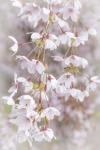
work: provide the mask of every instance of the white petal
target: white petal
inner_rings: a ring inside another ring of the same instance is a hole
[[[25,81],[27,82],[23,82],[23,84],[22,84],[24,88],[25,93],[31,92],[33,89],[33,83],[31,82]]]
[[[26,82],[26,79],[22,77],[18,77],[17,80],[19,83],[22,83]]]
[[[74,5],[75,9],[78,9],[76,10],[81,9],[82,5],[80,1],[81,0],[74,0]]]
[[[44,130],[44,138],[46,141],[51,142],[51,141],[54,137],[55,140],[56,138],[54,135],[54,133],[52,129],[48,128],[45,132]]]
[[[41,38],[41,35],[39,33],[35,32],[33,34],[32,32],[31,38],[33,42]]]
[[[15,103],[12,97],[8,96],[4,96],[3,99],[7,101],[4,101],[9,105],[13,106]]]
[[[97,88],[97,84],[95,82],[91,82],[89,85],[89,89],[94,92],[94,90],[95,92]]]
[[[51,40],[47,39],[45,42],[45,49],[48,49],[53,50],[57,49],[57,47],[55,43]]]
[[[58,23],[61,28],[65,28],[63,27],[67,28],[68,31],[69,27],[68,23],[63,20],[59,18],[57,18]]]
[[[35,72],[34,62],[29,60],[27,57],[23,56],[17,56],[17,60],[18,58],[21,62],[21,64],[20,64],[22,69],[27,69],[28,72],[32,74],[36,73]],[[36,63],[36,60],[35,61]]]
[[[36,91],[34,95],[34,97],[36,100],[40,100],[40,94],[41,96],[41,101],[49,101],[48,97],[46,93],[47,92],[41,91]]]
[[[37,61],[36,64],[36,71],[40,74],[42,74],[45,70],[45,68],[43,64],[39,61]]]
[[[36,132],[36,134],[34,136],[35,141],[36,141],[40,142],[44,140],[50,142],[52,142],[50,141],[54,138],[55,139],[54,133],[52,129],[48,128],[48,129],[41,131]]]
[[[61,0],[44,0],[45,2],[53,4],[59,4],[63,1]]]
[[[73,66],[79,67],[86,68],[88,64],[88,61],[85,59],[84,58],[73,55],[69,56],[66,60],[65,58],[65,64],[66,66],[70,66],[71,63]]]
[[[9,88],[8,93],[12,93],[16,90],[16,86],[13,86]]]
[[[23,95],[18,98],[19,102],[19,106],[23,108],[28,107],[26,106],[31,105],[34,109],[36,105],[35,102],[35,100],[29,95]]]
[[[71,85],[76,83],[75,77],[70,73],[65,73],[67,74],[63,74],[58,80],[58,84],[63,85],[67,88],[67,89],[71,87]]]
[[[46,81],[42,81],[46,84],[46,91],[48,91],[56,89],[57,84],[57,80],[56,79],[53,75],[49,74],[50,75],[47,75]]]
[[[16,54],[18,50],[18,43],[16,39],[14,37],[10,36],[9,37],[14,43],[14,45],[9,49],[15,54]]]
[[[47,109],[43,110],[43,113],[42,111],[41,116],[42,118],[47,117],[48,120],[50,120],[54,119],[55,116],[60,116],[60,113],[56,108],[52,107],[48,107]]]
[[[70,92],[71,96],[80,101],[81,102],[83,102],[86,96],[87,98],[89,95],[88,91],[81,91],[77,89],[71,89]]]
[[[50,11],[50,10],[44,7],[43,10],[44,14],[49,15]]]
[[[10,0],[12,1],[12,5],[19,8],[22,8],[22,3],[18,0]]]

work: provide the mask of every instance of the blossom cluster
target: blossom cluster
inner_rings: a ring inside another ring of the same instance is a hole
[[[24,75],[20,75],[14,74],[14,81],[12,86],[8,91],[9,95],[2,97],[5,103],[11,106],[11,112],[9,118],[9,122],[17,127],[17,132],[16,139],[20,142],[28,141],[31,145],[33,140],[40,142],[44,140],[49,142],[56,138],[56,137],[52,128],[52,122],[55,121],[62,123],[62,120],[66,119],[68,113],[72,118],[78,116],[82,122],[82,117],[77,110],[76,114],[70,111],[74,111],[69,104],[72,103],[78,104],[81,106],[86,101],[88,101],[91,92],[95,91],[97,86],[100,82],[99,76],[91,76],[87,74],[88,61],[84,58],[80,57],[78,54],[80,46],[85,45],[88,40],[90,36],[96,36],[96,31],[94,28],[80,25],[80,29],[78,26],[79,17],[82,6],[80,0],[70,0],[66,1],[62,0],[43,0],[42,4],[36,3],[22,3],[18,0],[11,0],[13,6],[18,8],[19,10],[18,16],[23,20],[27,21],[33,29],[33,31],[26,34],[30,34],[31,44],[33,45],[34,49],[29,52],[27,56],[17,54],[19,49],[20,49],[20,45],[16,39],[12,36],[8,36],[14,43],[10,49],[17,61],[20,66],[20,69],[24,72]],[[50,58],[59,65],[59,63],[62,67],[62,72],[59,71],[59,76],[57,77],[53,75],[50,71],[49,66],[50,66],[47,55],[48,53],[53,54]],[[65,54],[61,55],[59,51],[63,46],[66,49]],[[65,109],[62,113],[62,106]],[[57,55],[54,55],[54,51],[56,51]],[[78,132],[77,131],[75,135],[77,136]]]

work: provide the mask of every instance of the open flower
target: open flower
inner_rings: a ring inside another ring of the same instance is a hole
[[[37,131],[35,135],[34,133],[34,137],[35,141],[42,142],[44,140],[50,142],[51,142],[52,139],[56,139],[54,135],[54,133],[52,129],[48,128],[40,131]]]
[[[53,120],[55,116],[60,116],[60,114],[59,110],[55,109],[57,108],[51,107],[49,107],[45,109],[41,112],[41,118],[45,118],[45,117],[49,120]]]
[[[36,106],[34,99],[29,95],[23,95],[18,98],[19,102],[19,108],[27,108],[28,106],[31,107],[32,105],[33,110]]]
[[[87,83],[87,90],[94,91],[96,91],[98,83],[99,84],[100,84],[100,80],[98,76],[94,76],[90,78],[90,82]]]
[[[14,85],[13,86],[9,88],[8,92],[11,93],[15,93],[13,92],[17,93],[19,85],[19,83],[22,83],[26,81],[26,79],[22,77],[18,77],[16,73],[14,75]]]
[[[76,83],[76,80],[74,76],[70,73],[65,73],[67,74],[63,74],[57,81],[58,85],[65,86],[65,88],[68,88],[66,89],[70,88],[72,88],[70,87]]]
[[[43,75],[42,73],[41,80],[46,86],[45,91],[46,89],[46,93],[47,92],[51,90],[54,90],[55,89],[57,85],[57,81],[55,77],[54,76],[50,74],[44,73]]]
[[[18,109],[22,109],[25,108],[27,113],[26,114],[27,117],[33,116],[37,115],[36,114],[34,110],[36,106],[35,100],[29,95],[23,95],[18,98],[19,102]]]
[[[55,22],[57,22],[61,29],[66,29],[67,31],[70,30],[69,23],[68,25],[67,21],[65,21],[57,16],[55,18]]]
[[[86,99],[84,98],[89,96],[89,95],[88,91],[81,91],[77,89],[72,88],[70,91],[71,96],[77,100],[80,100],[78,101],[82,102]]]
[[[56,36],[52,34],[50,34],[46,36],[47,35],[42,35],[38,33],[34,33],[31,35],[32,41],[36,43],[37,47],[41,47],[39,48],[43,47],[41,48],[45,47],[43,48],[52,50],[57,49],[57,48],[59,45],[60,44],[58,39],[57,36]]]
[[[45,66],[39,61],[34,59],[33,58],[31,62],[28,58],[27,58],[24,56],[17,56],[17,60],[18,58],[21,62],[21,68],[23,69],[27,69],[30,74],[36,74],[34,73],[42,74],[45,70]]]
[[[67,66],[67,67],[72,65],[76,67],[86,68],[88,64],[88,61],[85,59],[84,58],[73,55],[69,56],[69,57],[65,59],[65,66]]]
[[[71,47],[75,41],[76,39],[75,34],[71,32],[66,32],[60,35],[59,36],[60,41],[62,45],[63,45],[67,44],[69,48],[70,47]]]
[[[77,22],[80,12],[81,4],[79,0],[70,0],[72,1],[68,1],[64,8],[62,10],[63,14],[63,18],[66,19],[72,18],[71,19],[72,21]]]

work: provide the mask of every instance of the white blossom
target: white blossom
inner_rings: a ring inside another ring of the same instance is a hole
[[[36,32],[32,33],[31,38],[33,42],[41,38],[41,35],[38,33],[34,33]]]
[[[52,50],[57,49],[57,47],[55,43],[51,40],[47,39],[45,42],[45,49],[49,49]]]
[[[60,116],[60,114],[59,110],[55,109],[57,108],[51,107],[47,107],[49,108],[44,109],[41,114],[41,118],[44,118],[45,117],[49,120],[53,120],[55,116]]]
[[[57,81],[55,77],[53,75],[44,73],[43,75],[42,73],[41,80],[46,86],[46,90],[47,92],[51,90],[54,90],[55,89],[57,85]]]
[[[70,89],[72,85],[76,83],[76,79],[75,78],[72,74],[68,73],[64,74],[57,80],[57,83],[64,86],[68,89],[69,87]]]
[[[65,45],[66,44],[69,46],[67,47],[71,47],[76,39],[75,35],[73,34],[75,33],[70,32],[66,32],[61,35],[59,37],[61,44]]]
[[[28,118],[32,116],[35,117],[37,114],[34,110],[36,106],[35,100],[29,95],[23,95],[18,98],[19,102],[19,104],[18,109],[22,109],[25,108],[26,110],[26,115]]]
[[[70,17],[72,21],[77,22],[80,11],[76,8],[70,5],[69,6],[67,5],[63,8],[62,12],[63,10],[63,18],[65,19],[69,19]]]
[[[64,28],[68,30],[70,30],[69,23],[68,25],[67,21],[65,21],[57,16],[55,18],[57,22],[61,29],[65,29]]]
[[[40,40],[42,44],[43,44],[45,49],[49,49],[52,50],[57,49],[57,48],[59,45],[59,41],[57,37],[58,36],[52,35],[54,34],[49,34],[47,38],[44,38],[43,35],[42,35],[38,33],[33,33],[31,36],[31,38],[33,42],[37,42],[37,40]]]
[[[10,93],[17,93],[18,89],[18,84],[21,83],[25,82],[26,80],[26,79],[22,77],[18,77],[16,73],[14,75],[14,85],[11,87],[10,88],[8,91]]]
[[[81,91],[77,89],[71,89],[70,92],[71,96],[75,98],[75,99],[81,101],[79,102],[83,102],[86,96],[87,98],[89,95],[88,91]]]
[[[88,64],[88,61],[85,59],[84,58],[73,55],[69,56],[69,57],[65,59],[65,64],[66,66],[70,66],[71,64],[76,67],[86,68]]]
[[[45,66],[39,61],[34,59],[33,58],[31,62],[28,58],[27,58],[24,56],[18,56],[17,59],[19,59],[21,62],[21,68],[23,69],[27,69],[29,73],[34,74],[36,73],[41,74],[45,71]]]
[[[31,107],[33,107],[33,110],[36,106],[35,101],[30,95],[23,95],[19,97],[18,98],[19,102],[19,106],[20,108],[24,108],[28,107],[28,105]]]
[[[50,142],[51,142],[52,139],[55,139],[55,137],[52,129],[48,128],[45,130],[36,132],[36,134],[34,134],[34,137],[35,141],[42,142],[44,140]]]

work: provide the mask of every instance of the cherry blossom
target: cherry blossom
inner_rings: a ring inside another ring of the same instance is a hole
[[[73,20],[71,21],[77,22],[79,13],[80,13],[81,4],[79,0],[74,1],[76,0],[72,0],[68,2],[62,11],[63,11],[63,15],[64,19],[72,18],[71,19]]]
[[[76,56],[72,55],[70,56],[65,60],[65,64],[67,67],[71,65],[78,67],[86,68],[88,64],[88,61],[86,59]]]
[[[21,62],[21,68],[23,69],[27,69],[28,72],[32,74],[38,73],[41,74],[45,71],[45,66],[39,61],[34,59],[33,58],[31,62],[28,58],[27,58],[24,56],[17,56],[17,60],[18,58]]]
[[[75,84],[76,80],[74,76],[70,73],[65,73],[67,74],[63,74],[57,81],[58,81],[58,84],[63,85],[68,89],[69,88],[74,84]]]
[[[36,135],[34,135],[34,137],[35,141],[36,141],[40,142],[44,140],[49,142],[53,139],[55,139],[55,137],[52,129],[48,128],[46,129],[41,131],[37,131]]]
[[[86,91],[82,91],[75,89],[71,89],[70,93],[72,97],[76,98],[74,99],[81,101],[79,102],[83,102],[86,96],[87,98],[89,96],[89,93]]]
[[[41,4],[37,2],[22,3],[18,0],[11,0],[13,6],[19,8],[19,14],[20,18],[28,24],[29,28],[31,28],[31,32],[26,33],[26,37],[28,35],[30,40],[26,44],[32,44],[32,50],[27,54],[22,52],[22,54],[16,56],[16,60],[20,67],[18,74],[23,74],[23,76],[18,76],[15,72],[13,86],[8,90],[9,96],[3,96],[4,103],[12,106],[11,111],[9,115],[9,122],[17,127],[16,132],[16,138],[18,142],[23,142],[27,141],[32,148],[32,144],[33,140],[40,142],[45,141],[50,142],[54,139],[56,139],[53,128],[58,129],[57,132],[58,132],[61,125],[67,126],[66,119],[71,128],[75,122],[75,126],[81,128],[81,124],[85,124],[86,115],[88,119],[89,110],[84,110],[90,108],[85,108],[89,100],[88,101],[91,91],[95,91],[100,81],[99,77],[95,76],[85,75],[85,73],[88,74],[88,70],[84,70],[88,67],[88,61],[84,58],[79,56],[80,47],[85,45],[88,41],[90,36],[96,36],[96,30],[92,27],[88,27],[80,23],[80,13],[82,6],[80,0],[71,0],[67,1],[59,0],[43,0],[43,3]],[[10,36],[9,37],[15,44],[10,48],[14,55],[17,54],[19,48],[17,40],[14,37]],[[75,131],[71,129],[76,139],[79,139],[80,135],[78,131]],[[58,127],[55,127],[57,122]],[[70,119],[69,123],[67,119]],[[70,131],[68,128],[68,134]],[[84,132],[82,136],[85,136]],[[50,61],[53,59],[55,61]]]
[[[58,38],[54,35],[53,34],[49,34],[47,38],[46,39],[45,35],[41,35],[38,33],[33,33],[31,36],[33,42],[35,42],[38,47],[39,45],[42,49],[43,46],[45,49],[49,49],[52,50],[57,49],[57,46],[59,46],[59,42]]]
[[[54,119],[54,116],[60,116],[60,112],[55,108],[51,107],[50,107],[46,108],[46,109],[42,111],[41,115],[41,119],[42,118],[46,117],[49,121],[50,120]]]

